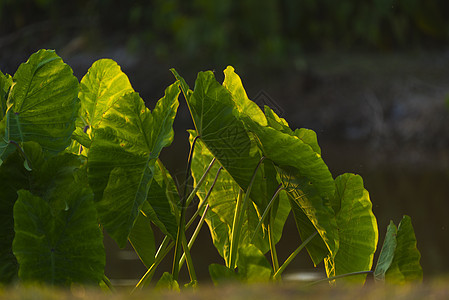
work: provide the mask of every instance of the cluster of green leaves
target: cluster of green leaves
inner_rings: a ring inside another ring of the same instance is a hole
[[[151,112],[114,60],[104,59],[95,62],[79,83],[72,71],[54,51],[40,50],[21,65],[13,77],[0,73],[1,134],[0,147],[0,213],[2,217],[0,254],[2,282],[10,282],[16,279],[66,285],[73,283],[110,283],[104,275],[105,259],[102,228],[122,247],[129,241],[148,270],[135,288],[140,288],[149,284],[157,266],[174,247],[173,269],[162,276],[157,286],[178,289],[178,272],[186,261],[191,280],[190,285],[196,285],[195,267],[189,252],[204,222],[208,225],[214,244],[225,263],[209,265],[211,278],[217,283],[232,280],[247,282],[279,280],[284,270],[299,252],[305,248],[314,264],[324,263],[329,280],[350,275],[353,281],[364,282],[372,267],[378,240],[377,222],[372,212],[372,205],[361,177],[353,174],[343,174],[334,179],[323,161],[315,132],[307,129],[290,129],[288,123],[267,106],[263,111],[248,98],[239,77],[231,66],[226,69],[223,85],[217,82],[212,72],[199,72],[193,91],[178,73],[172,69],[176,82],[169,86]],[[379,281],[402,282],[423,279],[411,220],[406,216],[397,228],[391,223],[374,275]],[[193,178],[194,189],[181,191],[159,158],[161,150],[170,145],[174,136],[172,125],[177,112],[179,95],[182,91],[195,126],[190,132],[191,147],[186,178]],[[281,265],[275,246],[281,238],[284,224],[291,211],[298,227],[298,248]],[[196,212],[186,221],[186,209],[195,196],[200,199]],[[157,227],[165,236],[157,252],[153,231]],[[200,217],[197,226],[188,242],[185,231]]]

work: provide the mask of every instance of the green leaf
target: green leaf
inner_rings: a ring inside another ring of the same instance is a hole
[[[181,77],[174,68],[171,68],[170,70],[175,77],[178,82],[179,80],[181,90],[187,102],[188,103],[189,103],[189,99],[191,95],[193,92],[189,87],[184,79],[184,78]]]
[[[157,283],[155,288],[159,290],[168,290],[173,291],[180,292],[179,285],[177,281],[173,279],[172,274],[166,272],[165,271]]]
[[[3,74],[0,70],[0,119],[3,119],[6,113],[7,107],[7,99],[9,94],[9,90],[12,85],[13,81],[11,76],[7,74]]]
[[[17,277],[18,267],[17,261],[12,252],[12,244],[14,237],[14,227],[13,208],[17,198],[17,191],[27,187],[28,179],[28,173],[23,167],[23,160],[17,152],[7,158],[7,160],[0,166],[0,237],[0,282],[5,283],[9,283]]]
[[[242,279],[243,279],[247,282],[266,282],[270,280],[272,275],[272,269],[269,263],[264,255],[258,248],[250,244],[243,247],[239,247],[239,259],[237,264],[238,266],[238,272]]]
[[[212,154],[242,189],[246,190],[254,171],[262,156],[253,137],[248,134],[241,121],[241,115],[251,114],[253,118],[262,124],[266,124],[265,116],[256,104],[248,99],[240,79],[231,67],[225,70],[225,81],[222,86],[216,81],[212,72],[200,72],[195,84],[195,88],[192,93],[183,79],[173,69],[172,71],[176,78],[181,81],[181,87],[186,98],[198,135]],[[270,165],[261,165],[258,171],[251,192],[251,199],[256,205],[257,214],[261,215],[267,206],[278,185],[274,168]],[[276,215],[277,203],[273,209]]]
[[[81,101],[81,106],[79,116],[77,120],[77,131],[76,139],[87,148],[90,143],[85,142],[85,137],[81,138],[84,143],[78,140],[82,132],[89,132],[89,139],[97,128],[105,113],[119,101],[124,94],[134,91],[126,74],[122,72],[120,66],[114,61],[110,59],[101,59],[93,63],[87,73],[82,79],[80,83],[80,89],[78,97]]]
[[[268,122],[269,126],[281,132],[289,134],[297,137],[305,143],[309,145],[315,152],[321,155],[321,150],[319,145],[317,139],[316,133],[312,130],[303,128],[297,129],[294,131],[291,130],[286,120],[277,116],[277,115],[272,109],[267,106],[264,107],[266,117]]]
[[[88,190],[80,188],[74,183],[67,188],[65,200],[68,204],[68,210],[53,210],[50,204],[41,198],[33,195],[28,191],[22,190],[18,192],[19,197],[14,207],[14,226],[16,234],[13,244],[13,251],[19,264],[19,277],[24,281],[37,281],[50,284],[69,285],[74,282],[81,283],[97,284],[102,280],[105,263],[105,257],[102,234],[97,222],[96,212],[92,199],[92,195]]]
[[[223,265],[217,264],[210,264],[208,268],[210,276],[214,284],[214,285],[227,284],[238,281],[240,279],[237,273],[234,271]]]
[[[130,233],[129,238],[131,244],[134,249],[145,266],[148,268],[153,264],[156,252],[154,235],[151,226],[151,221],[141,213],[140,213],[137,218],[133,228]]]
[[[105,112],[94,134],[88,156],[89,182],[94,192],[97,208],[101,222],[114,240],[122,247],[126,244],[127,239],[138,213],[148,196],[148,192],[155,172],[154,165],[162,148],[171,144],[174,135],[172,126],[178,105],[177,98],[180,92],[177,82],[167,88],[164,97],[158,101],[154,110],[150,112],[145,106],[143,101],[136,92],[132,92],[124,95]]]
[[[31,56],[28,61],[20,66],[14,76],[8,99],[7,106],[5,129],[0,145],[2,161],[11,153],[11,141],[18,143],[29,141],[34,141],[39,143],[44,151],[54,154],[64,150],[71,142],[70,138],[75,126],[75,119],[79,110],[78,91],[78,81],[69,66],[64,63],[60,57],[56,55],[54,51],[41,50]]]
[[[72,138],[82,146],[86,148],[89,148],[91,143],[91,140],[89,136],[86,132],[84,132],[82,128],[79,127],[78,126],[72,134]]]
[[[247,118],[245,122],[250,131],[254,133],[257,137],[263,154],[281,168],[285,166],[296,168],[298,173],[312,182],[315,186],[321,197],[325,199],[330,199],[333,195],[335,191],[335,185],[331,174],[327,166],[324,162],[319,153],[315,152],[313,148],[296,136],[288,134],[275,130],[274,128],[261,126]]]
[[[378,260],[374,273],[374,277],[376,281],[385,281],[385,274],[391,266],[394,256],[395,250],[397,246],[397,242],[396,238],[397,234],[397,227],[391,220],[389,226],[388,224],[386,235]]]
[[[234,67],[228,66],[224,72],[225,76],[223,85],[230,93],[234,102],[235,108],[238,110],[239,120],[249,118],[254,122],[262,126],[267,126],[267,118],[257,104],[249,99],[244,88],[240,78],[234,71]],[[277,189],[279,184],[276,178],[276,171],[272,163],[265,162],[262,166],[259,167],[251,192],[251,199],[256,205],[256,209],[261,216],[265,210],[269,202]],[[262,155],[253,136],[249,135],[251,142],[251,148],[249,152],[252,160],[257,161],[261,159]],[[277,199],[272,208],[272,215],[276,216],[277,210],[280,202]],[[268,225],[268,219],[267,218],[264,225]],[[246,189],[245,185],[239,187]],[[230,147],[235,148],[234,143]],[[289,210],[287,206],[282,208]]]
[[[290,197],[292,208],[295,214],[295,219],[303,240],[315,232],[309,229],[305,232],[299,227],[308,222],[304,218],[304,214],[312,223],[325,243],[329,252],[332,253],[338,249],[338,237],[336,231],[336,223],[334,217],[334,213],[330,204],[330,199],[333,195],[335,191],[335,185],[331,173],[319,154],[309,145],[295,135],[278,131],[274,128],[261,126],[247,117],[244,124],[256,135],[264,156],[271,160],[277,167],[280,179],[285,189]],[[321,248],[322,244],[315,238],[311,244],[315,243],[315,247],[308,245],[307,249],[315,264],[321,261],[324,257],[326,250]],[[319,251],[311,250],[318,247],[322,250]]]
[[[410,216],[404,216],[399,225],[396,238],[397,242],[396,248],[394,252],[394,257],[388,270],[385,275],[385,280],[389,283],[402,284],[410,282],[418,282],[422,281],[423,273],[420,263],[420,259],[421,255],[416,245],[416,239]]]
[[[257,104],[249,99],[244,88],[241,80],[239,76],[234,72],[234,68],[232,66],[228,66],[224,71],[225,77],[223,84],[223,86],[227,88],[231,94],[240,114],[244,114],[251,117],[252,120],[263,126],[267,126],[267,120],[263,112],[262,112]]]
[[[250,139],[242,123],[238,118],[239,113],[236,108],[230,92],[216,81],[212,72],[200,72],[196,81],[194,91],[188,99],[188,104],[195,126],[197,133],[213,155],[243,189],[246,190],[254,170],[259,162],[260,156],[256,153],[249,153],[252,147]]]
[[[302,241],[306,240],[310,236],[316,232],[317,230],[314,225],[301,207],[300,203],[297,199],[311,201],[307,199],[316,199],[313,201],[320,201],[320,199],[316,192],[313,188],[313,186],[309,186],[308,188],[303,188],[300,194],[296,193],[289,193],[288,196],[297,228],[300,235]],[[307,250],[311,259],[315,266],[319,264],[326,256],[329,252],[328,248],[323,240],[320,235],[316,235],[306,246]]]
[[[17,191],[23,189],[27,189],[36,195],[43,197],[47,202],[51,202],[53,208],[64,209],[67,205],[64,199],[67,192],[67,186],[73,182],[73,173],[81,164],[79,158],[73,155],[63,154],[44,160],[42,149],[37,143],[31,142],[26,142],[23,149],[29,163],[33,168],[31,172],[25,169],[23,156],[17,151],[9,157],[0,168],[0,202],[0,227],[2,239],[0,239],[0,282],[10,282],[17,274],[17,263],[12,251],[12,243],[14,236],[14,230],[13,207],[17,199]]]
[[[339,242],[339,246],[338,251],[334,257],[330,256],[326,261],[326,270],[328,277],[362,271],[369,271],[372,266],[373,257],[376,250],[378,239],[378,233],[377,222],[372,210],[372,204],[369,198],[369,193],[364,189],[362,177],[352,174],[345,174],[336,178],[336,193],[332,201],[335,213],[337,223]],[[345,278],[355,282],[364,282],[366,275],[352,276]]]
[[[281,118],[269,107],[265,105],[264,108],[265,116],[267,120],[267,124],[271,127],[279,131],[290,134],[293,132],[290,128],[287,121],[283,118]]]
[[[176,238],[177,232],[179,214],[176,205],[179,198],[175,183],[171,176],[160,160],[159,160],[154,169],[155,173],[154,173],[147,199],[142,206],[142,211],[163,233],[174,239]]]
[[[208,201],[210,208],[206,216],[206,221],[209,227],[214,244],[222,257],[227,261],[228,256],[230,236],[234,217],[237,196],[240,188],[226,170],[222,170],[213,189]],[[203,175],[213,157],[211,153],[207,148],[202,141],[197,141],[191,167],[195,185]],[[244,219],[240,241],[242,245],[251,243],[254,232],[258,224],[260,216],[255,208],[255,204],[250,204],[244,214]],[[282,234],[282,230],[290,210],[287,198],[285,194],[281,194],[277,211],[274,216],[274,239],[276,244],[280,239]],[[197,194],[201,202],[204,201],[205,197],[213,182],[219,166],[214,164]],[[264,254],[269,250],[269,246],[266,232],[260,230],[256,236],[254,243]],[[191,132],[190,140],[192,143],[194,132]]]
[[[230,283],[237,281],[241,281],[249,283],[264,282],[270,281],[272,274],[272,269],[264,254],[255,246],[251,244],[247,244],[244,246],[240,246],[238,250],[239,252],[239,259],[237,265],[238,270],[237,273],[233,270],[225,266],[217,264],[213,264],[209,265],[209,271],[211,278],[215,285]]]

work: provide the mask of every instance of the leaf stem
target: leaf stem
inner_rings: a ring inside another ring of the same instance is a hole
[[[308,284],[307,286],[311,286],[322,283],[323,282],[328,282],[336,279],[353,276],[365,274],[371,274],[374,272],[370,270],[371,271],[361,271],[348,273],[330,277],[319,280],[313,282]]]
[[[153,275],[156,268],[169,252],[174,245],[174,243],[169,240],[168,236],[165,236],[155,256],[155,261],[151,267],[147,271],[137,284],[133,291],[146,285],[151,279]],[[186,225],[186,230],[189,228],[199,214],[199,212],[206,203],[212,189],[218,177],[218,175],[221,171],[223,167],[220,167],[216,175],[214,182],[209,191],[203,203],[199,206],[197,210]],[[204,180],[207,174],[210,170],[215,161],[215,157],[211,162],[207,170],[194,189],[195,192],[199,189],[200,185]]]
[[[32,166],[31,162],[25,152],[20,145],[16,142],[12,140],[10,140],[9,143],[14,145],[23,156],[24,160],[24,167],[29,171],[31,171],[32,170]]]
[[[208,203],[205,208],[201,218],[190,240],[188,244],[189,251],[191,249],[204,223],[207,212],[208,211],[210,207]],[[180,262],[179,263],[179,268],[181,269],[184,262],[185,262],[186,258],[185,252],[181,258]]]
[[[165,236],[155,256],[155,260],[148,270],[146,272],[139,281],[131,293],[133,293],[139,288],[143,288],[151,279],[155,272],[156,268],[169,252],[172,247],[173,247],[174,243],[169,244],[170,242],[168,236]]]
[[[185,257],[187,264],[189,274],[191,282],[193,282],[197,281],[197,278],[190,252],[190,248],[187,243],[187,238],[186,240],[185,232],[182,232],[182,246],[184,250],[184,252],[183,256]],[[178,264],[178,269],[182,268],[181,267],[181,265],[179,262]]]
[[[106,275],[103,275],[103,276],[102,280],[109,289],[111,292],[116,293],[116,290],[112,284],[109,279]]]
[[[276,191],[266,208],[260,219],[258,224],[255,229],[251,240],[251,243],[254,243],[255,238],[265,219],[268,214],[269,211],[271,211],[271,208],[274,203],[275,200],[280,192],[284,189],[280,183]]]
[[[279,264],[277,254],[276,247],[274,239],[273,226],[274,228],[274,219],[272,215],[272,210],[270,210],[270,218],[268,226],[268,234],[270,249],[271,256],[272,260],[273,268],[274,273],[276,273],[279,268]]]
[[[186,252],[189,252],[187,246],[185,242],[185,213],[186,209],[187,197],[186,198],[187,193],[188,181],[191,176],[191,164],[193,156],[194,149],[196,142],[199,138],[199,136],[196,136],[193,141],[190,150],[187,166],[184,187],[184,191],[182,196],[181,205],[180,219],[179,220],[178,229],[175,246],[173,264],[172,272],[172,276],[174,280],[178,280],[179,270],[179,261],[181,254],[181,247],[184,247]]]
[[[237,255],[238,246],[241,232],[241,228],[243,223],[244,210],[245,211],[249,200],[252,187],[258,170],[265,158],[266,157],[262,156],[257,165],[254,171],[243,200],[242,199],[243,195],[243,191],[244,190],[240,189],[237,201],[234,217],[232,230],[231,235],[230,256],[228,261],[229,263],[228,268],[233,269],[236,267]]]
[[[223,168],[221,165],[217,172],[214,180],[210,188],[203,201],[199,206],[197,210],[196,210],[194,214],[188,222],[187,221],[186,230],[192,224],[195,219],[199,214],[203,207],[207,204],[207,200],[209,197],[215,185],[217,180],[220,173]]]
[[[317,231],[311,235],[294,251],[286,260],[273,276],[273,279],[276,280],[280,277],[282,273],[285,269],[297,255],[318,233]]]

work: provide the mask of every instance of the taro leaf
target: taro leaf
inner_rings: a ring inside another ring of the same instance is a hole
[[[12,244],[14,237],[14,227],[13,208],[17,198],[17,191],[27,187],[28,183],[28,172],[23,167],[23,161],[17,152],[8,157],[8,158],[0,167],[0,238],[0,282],[5,283],[9,283],[17,276],[18,266],[17,261],[12,252]]]
[[[229,66],[224,70],[225,78],[223,84],[223,86],[227,88],[231,94],[240,114],[244,114],[251,117],[252,120],[263,126],[267,126],[267,120],[264,114],[256,103],[250,100],[247,95],[240,78],[234,71],[234,67]]]
[[[315,152],[321,155],[321,150],[317,140],[317,134],[312,130],[304,128],[296,129],[294,132],[290,129],[286,120],[277,116],[277,115],[272,109],[265,105],[265,113],[269,126],[277,130],[297,137],[305,143],[309,145]]]
[[[335,212],[339,237],[339,246],[338,251],[334,257],[330,256],[326,261],[326,270],[328,277],[361,271],[368,271],[372,268],[373,257],[377,246],[378,238],[378,233],[377,222],[372,210],[372,204],[369,198],[369,193],[364,189],[362,177],[356,175],[347,173],[336,178],[336,192],[335,196],[332,200],[332,204]],[[367,275],[358,275],[345,278],[354,282],[364,282]]]
[[[396,238],[397,234],[397,227],[391,220],[389,226],[388,224],[386,235],[378,260],[374,273],[374,279],[377,281],[385,281],[385,274],[390,267],[394,257],[395,250],[397,246],[397,242]]]
[[[237,273],[233,270],[225,266],[217,264],[213,264],[209,265],[209,271],[211,278],[215,285],[237,281],[241,281],[249,283],[262,282],[266,282],[270,280],[272,276],[272,268],[264,255],[258,248],[251,244],[247,244],[244,246],[240,246],[238,250],[239,252],[239,259],[237,265],[238,269]]]
[[[253,121],[262,126],[267,126],[267,118],[257,104],[249,99],[244,88],[240,78],[234,71],[234,67],[228,66],[224,72],[225,76],[223,85],[231,93],[235,106],[239,113],[239,119],[245,118],[249,118]],[[276,176],[276,171],[272,163],[267,162],[260,166],[255,178],[251,193],[251,199],[255,204],[259,214],[262,215],[266,209],[268,204],[278,187],[278,182]],[[251,145],[250,154],[255,160],[261,160],[262,154],[258,148],[257,143],[252,135],[250,135]],[[271,215],[275,218],[279,204],[279,200],[276,201],[272,207]],[[265,222],[265,226],[267,226],[269,222],[269,218],[266,218]],[[246,187],[240,186],[244,189]]]
[[[306,187],[299,191],[288,193],[288,196],[298,231],[302,240],[305,240],[317,231],[314,225],[307,216],[301,206],[300,202],[294,199],[304,200],[315,199],[315,201],[319,201],[319,196],[317,196],[317,192],[313,189],[313,186]],[[329,252],[328,248],[321,237],[317,234],[306,246],[307,250],[311,259],[315,266],[319,264]]]
[[[236,200],[240,188],[226,170],[222,170],[208,200],[210,209],[206,216],[206,221],[209,227],[214,244],[222,257],[226,260],[228,256],[230,236],[235,212]],[[191,168],[195,183],[201,178],[213,157],[202,141],[197,141],[193,157]],[[254,206],[251,202],[245,213],[241,236],[240,245],[245,245],[251,243],[252,237],[259,221],[259,216]],[[290,210],[286,194],[280,193],[279,207],[274,221],[274,240],[276,244],[280,239],[282,234],[282,230]],[[202,202],[211,186],[219,167],[215,163],[197,194]],[[269,250],[269,246],[266,232],[259,230],[254,243],[264,254]],[[194,132],[191,131],[191,143],[193,140],[193,136]]]
[[[6,113],[7,107],[7,99],[9,92],[9,90],[12,84],[12,77],[7,74],[3,74],[0,70],[0,119],[3,119]]]
[[[199,72],[194,91],[189,93],[188,86],[173,69],[175,76],[183,82],[181,86],[187,98],[187,102],[198,134],[206,146],[223,167],[243,190],[247,189],[250,180],[257,165],[261,158],[261,154],[253,137],[248,135],[240,119],[242,115],[250,114],[258,123],[266,125],[266,120],[264,114],[255,103],[249,100],[239,77],[233,71],[232,66],[225,70],[225,80],[222,86],[217,82],[212,72]],[[275,169],[270,165],[262,165],[258,171],[251,192],[251,200],[257,205],[256,210],[261,215],[278,186]]]
[[[105,257],[102,234],[97,222],[96,210],[92,200],[92,194],[86,189],[80,188],[75,182],[66,188],[66,201],[68,205],[68,209],[54,210],[48,202],[24,189],[18,192],[19,197],[14,207],[14,226],[16,234],[13,243],[13,251],[19,264],[19,278],[25,281],[37,281],[49,284],[66,285],[73,283],[79,283],[98,284],[104,275]]]
[[[387,283],[403,284],[409,282],[422,282],[423,272],[419,261],[421,256],[416,244],[416,239],[410,216],[404,216],[399,225],[396,238],[397,242],[393,260],[385,275],[385,279]]]
[[[170,70],[177,80],[179,81],[181,90],[187,102],[188,103],[189,103],[189,99],[191,95],[193,92],[189,87],[184,79],[184,78],[181,77],[174,68],[170,69]]]
[[[196,81],[194,91],[188,99],[188,104],[195,126],[197,133],[210,151],[234,179],[240,187],[246,190],[255,169],[261,156],[257,153],[251,153],[252,147],[252,142],[238,116],[239,115],[231,94],[228,90],[217,82],[212,72],[200,72]]]
[[[155,170],[154,165],[162,148],[168,146],[172,142],[174,134],[172,126],[178,105],[179,84],[175,83],[167,88],[164,97],[158,101],[154,110],[150,112],[145,106],[143,101],[137,93],[133,92],[124,95],[117,101],[102,115],[102,119],[94,133],[89,153],[88,160],[89,183],[94,191],[97,208],[101,223],[120,247],[125,246],[127,239],[143,203],[147,198]]]
[[[79,98],[81,102],[81,106],[79,116],[77,120],[77,140],[86,142],[86,137],[82,133],[89,132],[88,139],[92,137],[93,132],[98,126],[107,110],[114,106],[117,101],[119,101],[124,94],[133,91],[133,89],[126,74],[122,72],[120,66],[114,61],[110,59],[101,59],[93,63],[89,69],[87,74],[81,80],[80,85]],[[83,145],[86,147],[89,145]]]
[[[327,166],[324,162],[319,153],[315,152],[311,146],[296,136],[281,132],[269,127],[260,126],[246,117],[245,123],[251,132],[257,136],[259,143],[264,155],[280,167],[286,166],[296,168],[301,176],[308,178],[314,185],[320,196],[326,199],[330,199],[333,195],[335,191],[335,185],[331,174]]]
[[[137,218],[133,228],[130,233],[129,238],[131,244],[140,258],[144,265],[148,268],[153,264],[156,252],[154,235],[151,226],[151,221],[141,213],[140,213]]]
[[[54,209],[64,209],[68,205],[65,201],[67,190],[66,185],[73,183],[73,172],[80,166],[81,162],[77,156],[66,153],[57,155],[45,160],[40,145],[34,142],[27,142],[23,144],[23,149],[30,164],[33,168],[31,172],[27,171],[23,166],[24,161],[22,155],[17,151],[9,157],[0,168],[0,189],[1,193],[0,210],[1,220],[0,259],[1,263],[0,281],[5,282],[10,281],[17,273],[17,265],[16,260],[12,253],[12,243],[14,235],[13,208],[14,204],[17,199],[17,191],[23,189],[27,189],[36,195],[43,197],[47,202],[51,202]]]
[[[54,154],[64,150],[71,142],[70,138],[75,126],[75,119],[78,113],[79,105],[78,96],[78,81],[69,66],[64,63],[60,57],[56,55],[54,51],[40,50],[31,56],[27,62],[20,65],[13,78],[13,82],[8,97],[5,127],[0,144],[0,159],[4,160],[12,151],[10,142],[19,143],[29,141],[34,141],[39,143],[44,151]]]
[[[279,117],[270,107],[266,106],[264,108],[267,121],[269,126],[278,131],[297,137],[305,143],[312,147],[315,152],[321,155],[321,150],[318,143],[316,133],[312,130],[304,128],[296,129],[295,131],[291,130],[286,120]]]
[[[278,167],[278,172],[282,183],[289,197],[290,203],[301,238],[303,241],[313,234],[318,230],[319,236],[312,239],[308,244],[306,248],[312,260],[315,265],[319,264],[328,253],[334,253],[338,248],[338,237],[337,226],[333,211],[330,202],[321,197],[315,185],[307,178],[301,175],[296,168],[284,166],[285,167]]]
[[[272,269],[269,263],[264,255],[258,248],[251,244],[247,245],[239,248],[239,259],[237,264],[238,268],[238,273],[242,279],[248,282],[265,282],[270,280],[272,275]]]
[[[219,215],[212,210],[208,210],[206,217],[206,222],[209,228],[213,244],[217,250],[220,255],[224,260],[226,265],[229,265],[230,248],[231,230],[231,226],[221,221]]]
[[[142,211],[163,233],[174,239],[176,239],[179,214],[176,204],[179,198],[175,183],[169,173],[160,160],[159,160],[154,169],[155,173],[154,173],[147,199],[142,206]]]
[[[325,243],[330,253],[332,253],[338,249],[338,235],[336,232],[336,223],[334,217],[334,213],[330,204],[329,199],[333,196],[335,189],[335,185],[331,173],[319,154],[309,145],[296,136],[288,133],[284,133],[273,128],[261,126],[249,118],[245,118],[245,123],[250,131],[256,135],[264,155],[274,163],[278,168],[278,172],[283,185],[290,197],[292,206],[298,205],[299,207],[312,223]],[[318,253],[310,253],[315,264],[322,260],[324,249]],[[303,216],[295,215],[298,227],[304,222]],[[301,236],[304,240],[314,232],[308,232],[307,234]],[[298,208],[293,208],[293,211],[300,212]],[[308,247],[309,254],[312,249]]]
[[[231,283],[239,280],[240,279],[237,273],[233,270],[223,265],[217,264],[210,264],[208,268],[210,276],[214,284],[214,285],[225,284]]]
[[[279,131],[290,134],[293,132],[290,128],[287,121],[283,118],[280,118],[270,107],[266,106],[264,106],[264,110],[267,121],[268,126],[269,126]]]
[[[157,283],[155,288],[159,290],[168,290],[175,291],[179,292],[180,291],[178,282],[177,281],[173,279],[172,274],[169,273],[165,271]]]

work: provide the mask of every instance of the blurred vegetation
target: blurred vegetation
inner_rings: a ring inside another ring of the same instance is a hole
[[[43,22],[49,22],[56,33],[62,34],[65,27],[58,25],[70,21],[83,23],[86,31],[96,29],[98,37],[103,39],[118,35],[124,36],[128,48],[135,50],[152,48],[157,55],[163,56],[171,53],[182,54],[190,58],[205,58],[216,61],[231,60],[242,56],[251,58],[256,62],[278,62],[293,54],[334,50],[387,50],[446,46],[449,38],[449,0],[369,0],[365,1],[345,0],[282,0],[278,1],[266,0],[244,0],[240,1],[206,0],[183,1],[179,0],[132,0],[128,1],[114,0],[80,0],[68,1],[46,0],[0,0],[0,37]]]

